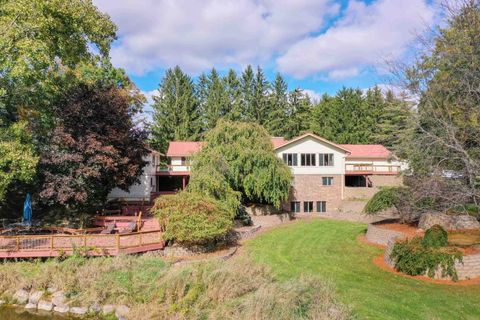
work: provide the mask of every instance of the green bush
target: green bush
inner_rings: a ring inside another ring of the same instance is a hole
[[[434,225],[425,232],[425,236],[422,240],[422,245],[426,248],[435,248],[446,247],[448,244],[448,235],[446,231],[439,225]]]
[[[426,247],[423,244],[423,239],[420,237],[414,237],[414,239],[397,242],[394,247],[389,257],[394,261],[396,270],[412,276],[423,275],[427,275],[433,278],[437,269],[440,269],[442,277],[450,277],[455,281],[459,279],[455,267],[455,261],[462,261],[462,253],[456,249],[445,247],[440,248]]]
[[[387,209],[394,207],[398,204],[399,198],[399,194],[402,188],[398,187],[384,187],[371,198],[367,203],[363,211],[367,214],[375,214]]]
[[[172,240],[186,244],[203,244],[223,236],[233,227],[234,212],[224,203],[205,196],[190,192],[181,192],[180,194],[164,196],[158,198],[151,210],[159,219],[164,232],[164,240]]]

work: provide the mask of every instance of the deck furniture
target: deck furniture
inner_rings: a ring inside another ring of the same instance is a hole
[[[120,231],[120,234],[125,234],[134,232],[137,227],[137,223],[133,221],[132,221],[128,223],[127,227]]]
[[[104,230],[99,233],[101,234],[112,234],[115,228],[115,223],[110,223],[108,224],[107,224],[105,229]]]

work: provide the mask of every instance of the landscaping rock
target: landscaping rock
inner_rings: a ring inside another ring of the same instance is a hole
[[[430,229],[433,225],[439,225],[443,228],[447,230],[452,230],[475,229],[480,228],[480,223],[475,217],[467,215],[450,215],[439,213],[432,212],[424,214],[420,219],[418,227],[424,230]]]
[[[6,302],[7,301],[1,300],[0,301],[0,306],[4,305]]]
[[[115,311],[115,306],[111,305],[104,305],[102,308],[102,312],[104,315],[108,314],[116,312]]]
[[[59,291],[58,290],[56,287],[49,287],[48,286],[47,291],[49,294],[53,294]]]
[[[70,308],[70,313],[77,315],[83,315],[87,313],[88,311],[86,307],[74,307]]]
[[[36,309],[37,307],[37,305],[32,303],[28,303],[25,305],[25,309]]]
[[[70,308],[66,305],[58,305],[53,308],[54,311],[60,313],[65,313],[69,312]]]
[[[102,310],[101,306],[95,303],[96,304],[91,305],[89,308],[89,312],[94,313],[98,313],[102,311]]]
[[[21,289],[17,291],[16,291],[13,297],[16,302],[20,304],[24,304],[28,302],[29,297],[29,293],[25,290]]]
[[[32,304],[38,304],[40,300],[43,295],[43,292],[41,291],[32,291],[29,295],[29,297],[28,302]]]
[[[56,291],[52,296],[52,303],[56,306],[64,305],[67,299],[63,292],[64,291]]]
[[[37,309],[47,311],[52,311],[53,307],[54,307],[53,305],[50,301],[40,300],[38,303]]]
[[[115,315],[118,319],[119,318],[127,316],[130,310],[130,308],[124,305],[120,305],[115,308]]]

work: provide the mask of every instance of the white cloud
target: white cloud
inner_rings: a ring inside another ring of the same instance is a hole
[[[308,37],[292,45],[277,61],[280,70],[298,78],[304,78],[308,76],[326,74],[332,79],[336,80],[357,75],[361,69],[371,65],[376,65],[383,62],[386,57],[393,58],[399,58],[406,50],[408,45],[416,38],[416,34],[432,23],[434,16],[434,8],[422,0],[379,0],[368,5],[363,2],[352,0],[343,15],[336,24],[325,32],[317,36]]]
[[[303,93],[304,91],[314,102],[318,102],[321,98],[322,96],[323,95],[313,90],[307,89],[303,89]]]
[[[285,52],[293,44],[324,27],[324,17],[337,14],[340,7],[331,0],[209,0],[202,1],[194,0],[94,0],[95,4],[103,11],[108,13],[119,27],[119,39],[111,53],[113,62],[131,73],[140,74],[162,67],[170,67],[177,64],[189,72],[198,72],[213,67],[242,66],[249,63],[265,63],[273,57]]]

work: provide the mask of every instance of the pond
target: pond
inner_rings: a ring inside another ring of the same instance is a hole
[[[76,318],[67,316],[55,315],[51,313],[47,312],[41,313],[30,311],[20,308],[0,307],[0,319],[3,320],[71,320],[75,319],[77,320],[80,318]]]

